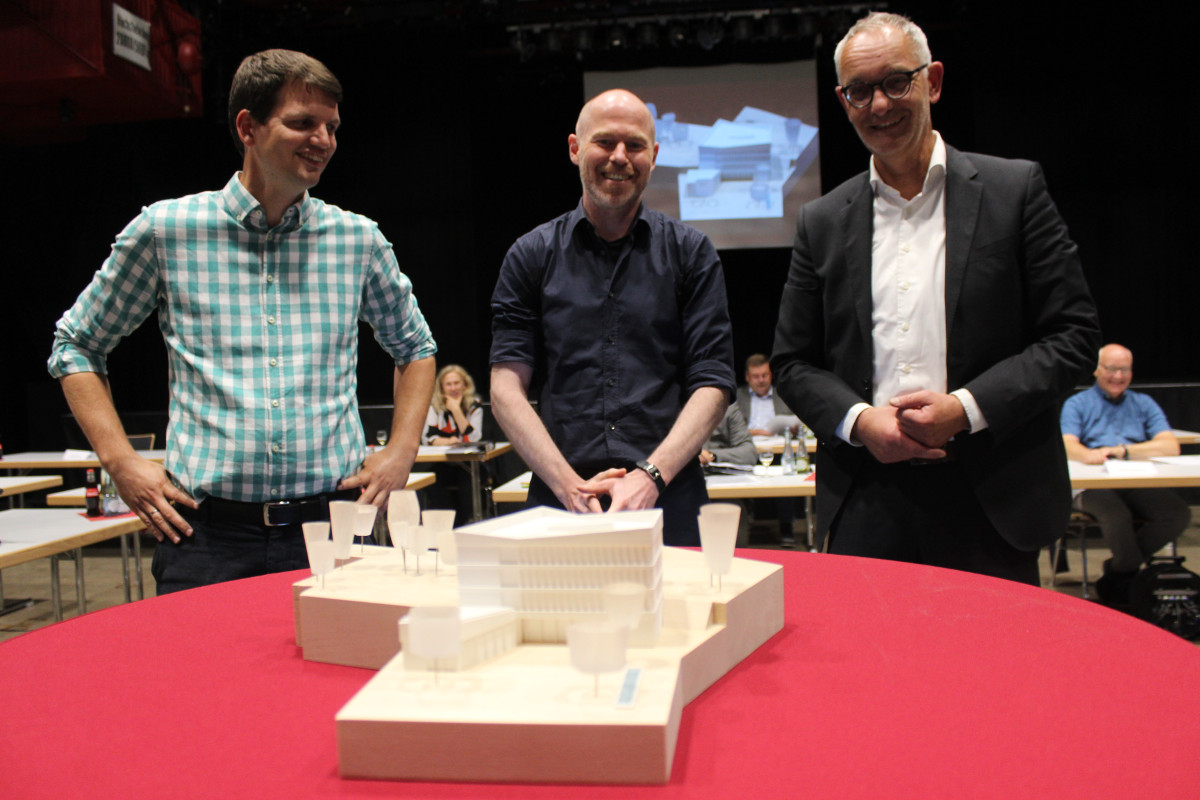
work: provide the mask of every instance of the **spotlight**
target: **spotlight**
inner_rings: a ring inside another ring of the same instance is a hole
[[[688,40],[688,32],[683,23],[675,22],[668,27],[667,35],[667,39],[670,45],[674,47],[681,47],[687,44]]]
[[[615,25],[609,31],[607,37],[607,43],[610,48],[615,50],[624,49],[627,44],[627,35],[626,30],[623,26]]]

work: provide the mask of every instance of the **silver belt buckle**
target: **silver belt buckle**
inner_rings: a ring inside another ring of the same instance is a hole
[[[277,507],[284,507],[292,505],[292,501],[275,501],[262,504],[262,511],[263,525],[269,527],[276,527],[284,523],[271,522],[271,509]]]

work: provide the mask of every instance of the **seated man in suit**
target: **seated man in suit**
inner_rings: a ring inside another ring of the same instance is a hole
[[[796,416],[772,389],[772,374],[768,357],[758,352],[748,357],[745,370],[746,385],[738,386],[736,394],[736,403],[748,425],[750,436],[768,436],[773,434],[768,428],[770,420],[778,416]]]
[[[722,419],[716,426],[699,454],[700,465],[706,467],[715,462],[728,463],[753,466],[757,460],[757,450],[748,431],[746,423],[738,404],[729,405]],[[737,546],[749,546],[749,504],[747,500],[733,501],[742,506],[737,537]]]
[[[700,466],[707,466],[714,462],[720,462],[754,466],[757,460],[757,452],[739,406],[735,403],[728,406],[725,414],[712,433],[699,454]]]
[[[760,352],[747,357],[745,374],[746,384],[738,387],[736,394],[736,404],[747,421],[750,436],[768,436],[781,433],[778,429],[772,432],[769,426],[772,419],[782,416],[796,416],[773,390],[772,383],[773,378],[768,357]],[[759,512],[763,503],[776,505],[782,545],[793,545],[795,541],[794,534],[795,504],[791,499],[782,499],[759,501]],[[795,425],[792,431],[797,435],[802,435],[801,426]]]
[[[1110,459],[1140,459],[1179,454],[1179,445],[1161,408],[1150,396],[1128,389],[1132,378],[1132,352],[1119,344],[1108,344],[1100,350],[1094,386],[1069,398],[1061,411],[1061,428],[1068,459],[1099,465]],[[1113,557],[1105,561],[1103,575],[1096,585],[1101,600],[1107,604],[1126,605],[1130,583],[1143,563],[1154,553],[1177,538],[1191,521],[1190,509],[1178,495],[1165,487],[1117,490],[1087,490],[1081,495],[1081,507],[1098,520]]]

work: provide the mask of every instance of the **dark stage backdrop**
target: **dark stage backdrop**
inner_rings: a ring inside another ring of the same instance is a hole
[[[465,364],[486,395],[490,320],[488,300],[508,244],[524,231],[574,206],[579,196],[578,174],[567,158],[567,138],[582,100],[582,71],[598,65],[571,60],[522,64],[500,45],[388,25],[357,31],[262,27],[262,11],[225,3],[220,14],[206,15],[205,120],[114,125],[89,129],[77,140],[6,147],[0,335],[0,438],[6,450],[58,448],[64,401],[44,367],[55,322],[104,259],[114,235],[148,202],[221,186],[240,165],[224,123],[225,91],[239,57],[267,46],[303,48],[328,63],[346,87],[338,150],[316,195],[375,219],[390,239],[440,343],[439,361]],[[1107,338],[1135,350],[1138,381],[1195,381],[1200,375],[1195,304],[1200,292],[1192,245],[1198,210],[1190,170],[1195,137],[1185,119],[1190,108],[1189,25],[1185,20],[1111,15],[1081,22],[1049,4],[1037,6],[919,2],[891,4],[892,9],[911,13],[928,32],[935,57],[947,64],[944,96],[933,112],[935,126],[958,148],[1039,160],[1080,249]],[[751,352],[769,350],[789,252],[782,248],[723,252],[739,364]],[[819,66],[822,177],[826,190],[865,168],[867,157],[836,102],[831,58],[838,31],[804,52],[780,53],[777,61],[815,56]],[[166,358],[153,318],[110,357],[112,384],[120,410],[166,409]],[[359,397],[363,404],[390,402],[390,365],[366,331],[362,337]],[[695,64],[729,56],[716,51],[695,56]],[[652,56],[621,68],[656,66]]]

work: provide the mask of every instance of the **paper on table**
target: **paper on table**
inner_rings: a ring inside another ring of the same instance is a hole
[[[1132,477],[1158,474],[1154,464],[1148,461],[1128,461],[1116,459],[1108,459],[1104,465],[1104,470],[1111,475]]]
[[[753,465],[738,464],[730,462],[719,462],[715,461],[705,465],[706,470],[714,472],[729,474],[740,474],[751,473],[754,469]]]
[[[90,451],[69,448],[64,451],[63,455],[63,459],[67,461],[76,460],[92,460],[96,458],[95,454]]]
[[[1200,455],[1180,455],[1178,456],[1162,456],[1150,458],[1150,461],[1159,463],[1186,466],[1193,466],[1200,465]]]
[[[796,429],[800,423],[798,416],[792,415],[777,415],[768,420],[766,429],[774,435],[782,436],[786,428]]]

